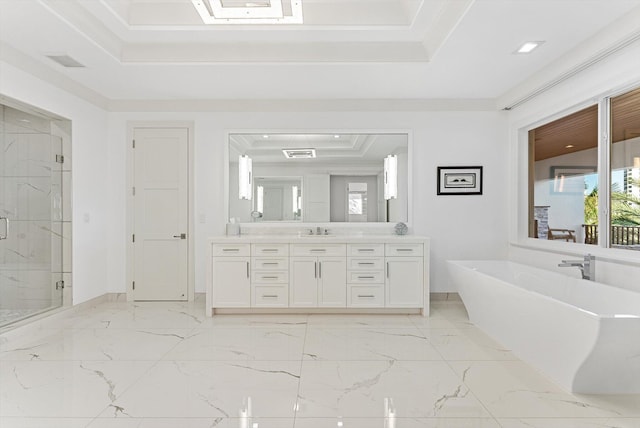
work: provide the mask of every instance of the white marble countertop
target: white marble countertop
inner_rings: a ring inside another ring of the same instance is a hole
[[[235,243],[259,243],[263,242],[276,243],[293,243],[297,244],[312,243],[316,244],[319,243],[423,243],[430,239],[426,237],[417,235],[399,235],[347,234],[325,235],[304,235],[282,234],[248,234],[250,235],[230,236],[222,236],[212,237],[208,240],[212,243],[220,243],[224,244]]]

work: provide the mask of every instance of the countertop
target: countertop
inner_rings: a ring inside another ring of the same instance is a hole
[[[352,234],[326,235],[297,235],[256,234],[252,235],[231,236],[220,236],[208,238],[211,243],[231,244],[232,243],[288,243],[292,244],[345,243],[420,243],[428,242],[429,238],[417,235],[394,235]]]

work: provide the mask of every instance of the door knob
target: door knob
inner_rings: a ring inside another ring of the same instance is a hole
[[[186,239],[186,233],[184,233],[177,235],[173,235],[174,238]]]

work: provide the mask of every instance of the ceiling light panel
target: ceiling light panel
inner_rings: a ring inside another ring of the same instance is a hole
[[[302,0],[191,0],[194,6],[200,15],[205,24],[300,24],[303,22],[302,13]]]
[[[316,158],[316,149],[283,149],[282,151],[287,159]]]
[[[527,54],[532,52],[536,49],[542,44],[545,42],[543,41],[529,41],[524,43],[513,53],[520,54]]]

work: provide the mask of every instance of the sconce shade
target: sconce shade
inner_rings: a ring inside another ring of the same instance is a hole
[[[398,174],[397,167],[397,155],[388,155],[384,160],[384,197],[386,200],[393,199],[397,199],[397,178]]]
[[[249,156],[245,155],[239,155],[239,199],[244,200],[252,200],[252,160]]]

